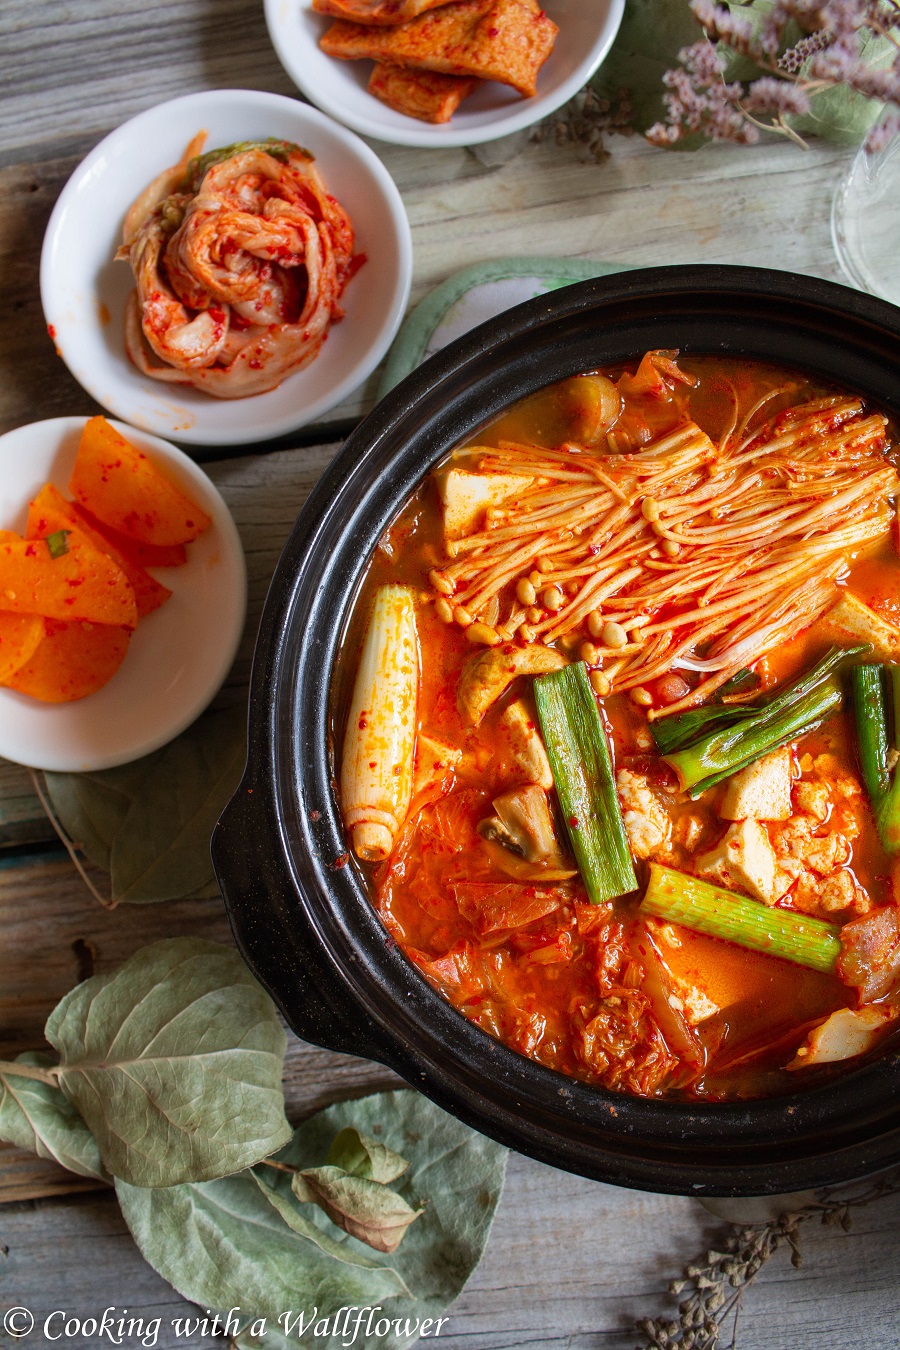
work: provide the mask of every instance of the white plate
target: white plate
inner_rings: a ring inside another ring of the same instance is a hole
[[[398,190],[376,155],[355,136],[296,99],[248,90],[219,90],[194,94],[159,105],[125,123],[96,146],[66,184],[49,221],[41,259],[41,294],[45,317],[59,352],[77,380],[102,406],[139,428],[191,444],[237,444],[270,438],[293,431],[325,414],[368,377],[388,350],[405,311],[411,280],[412,250],[409,226]],[[134,283],[128,263],[113,261],[128,206],[158,173],[179,160],[189,139],[200,129],[208,130],[207,150],[247,140],[275,137],[304,145],[314,154],[328,189],[349,212],[356,234],[356,246],[368,259],[348,284],[341,301],[346,317],[332,328],[318,357],[271,392],[237,400],[221,400],[187,387],[160,383],[141,374],[128,360],[124,349],[123,308]]]
[[[464,102],[448,124],[429,124],[396,112],[368,93],[367,84],[373,65],[372,61],[343,61],[327,56],[317,44],[333,20],[312,10],[312,0],[264,0],[268,31],[281,63],[296,85],[319,107],[358,132],[389,142],[409,146],[468,146],[494,140],[534,124],[558,108],[582,88],[606,56],[618,31],[624,10],[624,0],[546,0],[544,9],[560,30],[552,52],[539,73],[536,96],[524,99],[513,90],[497,83],[486,83]]]
[[[208,477],[183,452],[157,438],[113,422],[117,429],[162,467],[171,480],[212,517],[212,526],[187,548],[188,562],[180,568],[154,568],[151,573],[174,593],[164,605],[140,621],[121,666],[105,687],[81,700],[65,704],[45,704],[10,689],[0,688],[0,756],[37,768],[56,771],[90,771],[130,762],[170,741],[203,711],[226,677],[240,641],[246,610],[246,572],[241,542],[227,506]],[[85,418],[65,417],[34,423],[0,436],[0,527],[24,533],[29,502],[48,480],[69,497],[68,484]]]

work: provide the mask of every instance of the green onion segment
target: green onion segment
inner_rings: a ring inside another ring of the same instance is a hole
[[[583,661],[534,679],[534,692],[540,724],[567,833],[591,903],[598,904],[638,889],[619,803],[606,733]]]
[[[65,530],[59,530],[46,536],[45,539],[51,558],[55,560],[69,552],[68,537],[71,531]]]
[[[699,708],[672,719],[660,719],[652,725],[653,734],[665,760],[678,774],[680,784],[693,798],[771,751],[813,729],[842,706],[843,698],[841,686],[834,673],[844,660],[871,650],[866,645],[850,648],[833,647],[811,668],[790,684],[761,700],[739,706]],[[690,725],[683,721],[691,716]]]
[[[641,907],[643,912],[735,944],[827,973],[832,973],[842,949],[838,926],[792,911],[770,907],[700,879],[651,862],[648,887]]]
[[[900,736],[900,667],[869,663],[853,667],[851,674],[851,693],[859,759],[866,790],[870,800],[879,836],[886,851],[891,854],[900,853],[900,774],[889,769],[889,751],[897,749]]]

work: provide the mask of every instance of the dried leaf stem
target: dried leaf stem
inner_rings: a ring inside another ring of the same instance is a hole
[[[88,890],[103,907],[109,910],[116,909],[118,902],[113,898],[104,896],[97,888],[87,873],[79,853],[80,846],[70,838],[58,818],[42,786],[35,770],[30,767],[29,772],[35,793],[44,812],[58,837],[66,849],[76,869]]]
[[[59,1078],[59,1070],[55,1067],[45,1068],[18,1062],[0,1061],[0,1075],[13,1075],[41,1082],[51,1086],[58,1086]]]

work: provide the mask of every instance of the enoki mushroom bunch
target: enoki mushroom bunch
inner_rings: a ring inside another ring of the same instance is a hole
[[[331,323],[343,315],[338,301],[358,259],[353,259],[353,228],[345,211],[326,190],[308,151],[281,141],[239,146],[197,157],[204,133],[190,143],[181,162],[161,174],[139,197],[126,217],[122,246],[116,257],[129,260],[137,283],[126,309],[126,349],[137,369],[157,380],[191,385],[218,398],[236,398],[266,392],[317,356]]]
[[[440,607],[465,625],[476,621],[485,641],[580,642],[580,653],[613,690],[636,689],[676,668],[702,672],[700,684],[665,712],[694,703],[817,618],[836,600],[835,584],[853,554],[887,534],[893,516],[888,498],[900,489],[894,466],[885,458],[886,418],[865,412],[859,399],[835,397],[816,400],[783,413],[761,432],[732,431],[718,448],[695,423],[686,423],[634,454],[602,454],[570,443],[554,450],[508,441],[479,453],[478,471],[531,476],[531,483],[512,500],[491,509],[480,531],[447,544],[448,564],[430,574]]]

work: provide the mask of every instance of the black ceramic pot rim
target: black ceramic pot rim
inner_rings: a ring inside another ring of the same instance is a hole
[[[822,281],[762,269],[716,267],[651,268],[583,282],[518,306],[446,347],[392,391],[351,435],[305,505],[276,570],[261,623],[251,686],[247,773],[213,837],[213,855],[237,944],[296,1032],[315,1043],[384,1062],[444,1107],[482,1131],[542,1161],[615,1184],[694,1195],[759,1195],[797,1190],[854,1178],[900,1162],[900,1055],[891,1052],[827,1085],[789,1096],[723,1104],[678,1104],[614,1094],[566,1078],[497,1043],[455,1011],[399,952],[371,907],[360,871],[348,857],[334,792],[329,727],[329,685],[343,627],[369,557],[384,530],[427,469],[520,397],[570,374],[637,355],[649,347],[676,347],[685,353],[742,354],[802,368],[863,392],[900,416],[899,310],[883,302]]]

